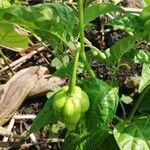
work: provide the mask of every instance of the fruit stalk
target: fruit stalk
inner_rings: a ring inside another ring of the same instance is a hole
[[[76,82],[76,76],[77,66],[80,52],[81,53],[83,53],[84,49],[84,34],[83,19],[83,1],[81,0],[78,1],[79,7],[79,17],[80,33],[80,48],[78,49],[77,47],[76,52],[74,59],[74,61],[72,69],[72,73],[70,77],[69,89],[67,93],[68,96],[72,96],[73,92],[74,93]]]
[[[75,58],[74,56],[74,61],[72,69],[72,72],[70,73],[72,73],[70,78],[69,87],[67,94],[68,96],[72,96],[75,90],[76,80],[76,74],[78,62],[79,56],[79,48],[77,48],[76,51]]]
[[[74,56],[74,61],[72,69],[72,73],[70,79],[68,94],[68,96],[72,96],[73,92],[74,93],[76,82],[76,75],[77,67],[78,63],[79,55],[80,54],[83,61],[91,76],[94,77],[95,77],[95,75],[90,66],[87,60],[84,48],[84,22],[83,7],[83,0],[79,0],[78,2],[79,12],[79,18],[80,34],[80,48],[77,48],[76,51],[75,58]]]

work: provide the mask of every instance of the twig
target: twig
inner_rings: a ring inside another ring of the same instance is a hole
[[[141,13],[143,9],[137,8],[124,7],[121,8],[123,9],[127,12],[134,13]]]
[[[9,63],[2,52],[0,48],[0,54],[3,59],[7,65],[8,69],[10,69],[11,73],[14,75],[15,74],[11,67]]]
[[[50,138],[45,140],[48,142],[56,143],[63,142],[64,142],[64,139],[60,138]]]
[[[38,150],[40,150],[40,147],[37,140],[36,139],[35,135],[33,133],[29,135],[30,137],[30,138],[35,145],[37,149]]]
[[[37,149],[38,150],[40,150],[40,147],[37,140],[36,139],[35,135],[33,133],[29,135],[30,138],[35,145]],[[23,123],[27,131],[28,127],[29,129],[28,123],[27,125],[24,121]]]
[[[26,55],[11,63],[10,66],[11,67],[13,68],[14,67],[19,64],[24,64],[22,63],[27,62],[25,61],[31,58],[31,57],[40,51],[44,50],[46,48],[43,46],[39,46],[41,47],[37,48],[37,50],[34,50],[29,53]],[[10,68],[7,66],[5,67],[4,68],[0,70],[0,73],[2,73]]]
[[[25,148],[29,149],[29,147],[37,145],[34,143],[28,143],[20,145],[21,150],[22,149],[26,149]],[[37,143],[42,146],[43,143],[41,142]]]
[[[24,119],[33,119],[37,116],[35,115],[14,115],[14,117],[13,118],[17,120]]]
[[[40,54],[40,55],[47,64],[50,65],[50,63],[45,56],[41,53]]]
[[[3,136],[9,137],[17,139],[23,139],[24,137],[25,136],[19,135],[14,134],[16,133],[11,132],[4,128],[0,126],[0,135]]]
[[[46,141],[44,140],[40,142],[37,143],[40,145],[41,145],[46,142],[49,143],[49,142],[54,143],[60,143],[64,142],[64,139],[58,138],[53,138],[49,139],[46,139]],[[27,144],[23,144],[22,143],[21,148],[26,148],[37,144],[33,143],[25,143]]]
[[[12,132],[11,131],[14,125],[15,121],[15,119],[13,117],[10,121],[8,126],[7,129],[8,132]],[[4,137],[3,140],[3,142],[7,142],[9,138],[8,137]]]

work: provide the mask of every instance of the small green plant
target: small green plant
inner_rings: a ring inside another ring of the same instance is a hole
[[[149,33],[150,31],[150,6],[144,8],[142,12],[135,14],[137,15],[125,11],[121,8],[111,3],[97,3],[93,0],[89,1],[83,0],[85,1],[80,0],[77,2],[78,6],[76,10],[66,5],[58,3],[47,3],[36,5],[31,7],[25,6],[20,6],[4,8],[0,8],[0,32],[5,27],[1,25],[8,25],[12,28],[17,24],[27,29],[36,37],[40,40],[45,40],[52,46],[51,52],[62,62],[61,67],[53,74],[60,76],[69,76],[69,82],[67,86],[63,87],[58,91],[50,95],[43,109],[42,109],[34,120],[28,134],[34,132],[47,125],[56,123],[60,120],[64,124],[68,131],[63,144],[62,149],[67,150],[96,150],[101,149],[106,150],[110,149],[115,150],[119,149],[124,150],[150,150],[150,136],[149,132],[150,128],[150,120],[149,116],[150,112],[150,104],[149,100],[150,92],[150,52],[145,49],[138,49],[137,44],[140,40],[150,41]],[[127,36],[119,40],[106,50],[102,52],[92,45],[84,36],[84,29],[89,27],[89,25],[96,17],[118,11],[122,15],[114,17],[109,21],[106,24],[115,28],[123,30]],[[131,97],[123,95],[119,96],[119,87],[117,75],[121,66],[128,66],[125,61],[142,65],[142,71],[141,76],[131,78],[138,80],[138,87],[137,91],[139,95],[137,99],[132,99]],[[95,59],[106,66],[110,72],[112,78],[108,81],[104,81],[97,78],[89,63],[90,59]],[[62,50],[65,47],[69,47],[73,61],[69,61],[67,65],[63,65],[63,58],[68,54]],[[79,64],[83,64],[83,68],[82,72],[85,80],[76,77]],[[125,115],[123,116],[116,112],[118,105],[122,106],[122,110]],[[129,112],[124,106],[124,102],[129,103],[133,107]],[[5,38],[1,38],[0,43],[1,44],[6,46],[11,44],[1,39],[6,39],[9,37],[5,36]],[[85,52],[85,43],[89,50],[90,51]],[[27,37],[22,36],[27,42]],[[14,45],[19,47],[21,45]]]

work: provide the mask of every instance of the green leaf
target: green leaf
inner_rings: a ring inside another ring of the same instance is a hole
[[[66,54],[62,59],[63,60],[61,60],[56,57],[51,61],[51,66],[54,67],[58,70],[59,69],[64,65],[65,65],[69,62],[69,58]]]
[[[54,76],[63,77],[64,77],[68,76],[68,78],[71,74],[73,62],[72,61],[70,62],[65,66],[64,65],[54,73]]]
[[[86,25],[91,21],[95,19],[97,17],[103,15],[107,13],[119,11],[120,12],[125,13],[125,11],[119,7],[115,5],[109,3],[107,4],[102,3],[100,4],[95,4],[86,8],[85,7],[84,14],[84,25]]]
[[[150,83],[150,64],[143,64],[142,70],[142,74],[139,85],[138,92],[141,93]]]
[[[47,99],[48,99],[53,96],[59,91],[61,90],[61,87],[59,86],[54,87],[51,91],[49,91],[46,95]]]
[[[101,146],[101,150],[120,150],[117,143],[116,142],[116,141],[113,135],[111,134],[109,134]]]
[[[135,46],[135,42],[144,36],[144,34],[140,33],[139,34],[133,35],[126,37],[125,37],[114,44],[110,49],[110,53],[111,55],[109,57],[107,61],[108,61],[110,65],[114,65],[115,64],[121,59],[124,54],[128,52]]]
[[[57,70],[60,69],[63,64],[62,64],[61,60],[56,57],[51,61],[51,66],[56,68]]]
[[[101,149],[101,146],[104,141],[106,138],[108,134],[108,130],[106,129],[102,129],[104,130],[100,130],[95,132],[90,133],[86,138],[81,144],[81,145],[83,148],[83,150],[90,150],[88,149],[93,150],[97,150]]]
[[[150,118],[148,117],[144,117],[146,118],[139,118],[130,123],[126,122],[119,123],[115,128],[113,133],[116,140],[118,144],[120,149],[123,150],[149,150],[150,148],[150,133],[149,135],[150,127]]]
[[[133,100],[130,96],[125,95],[121,95],[123,96],[119,99],[126,104],[129,104],[134,101]]]
[[[10,7],[10,2],[7,0],[1,0],[0,3],[0,7],[1,7],[5,8]]]
[[[74,31],[75,25],[76,23],[77,25],[77,19],[73,11],[68,7],[62,4],[58,3],[44,3],[46,4],[41,4],[32,6],[30,7],[24,6],[20,6],[12,7],[4,9],[0,9],[0,18],[1,20],[5,20],[8,22],[15,23],[24,27],[33,33],[38,35],[38,36],[43,38],[43,39],[48,41],[52,45],[53,45],[55,48],[58,43],[59,40],[63,41],[63,42],[69,46],[68,40],[69,40]]]
[[[107,25],[110,25],[117,29],[120,29],[125,31],[128,32],[136,33],[140,32],[144,30],[143,26],[144,26],[138,16],[137,16],[130,14],[126,14],[123,16],[119,16],[114,18],[107,22]]]
[[[102,128],[112,121],[113,118],[118,104],[118,88],[114,87],[112,87],[103,81],[99,80],[95,78],[91,78],[93,79],[88,80],[83,83],[83,87],[82,89],[88,94],[90,101],[90,108],[88,112],[86,114],[86,119],[85,117],[86,122],[86,126],[87,126],[89,130],[96,130]]]
[[[61,149],[66,150],[66,149],[77,150],[99,150],[103,142],[107,136],[108,134],[108,130],[106,129],[102,129],[104,130],[100,130],[95,132],[89,133],[86,131],[82,131],[81,133],[77,132],[68,133],[65,139],[65,142],[63,144],[63,148]]]
[[[148,64],[150,63],[150,52],[149,52],[145,50],[140,50],[135,54],[134,58],[134,62],[136,63],[145,64],[143,63]]]
[[[0,45],[6,47],[7,47],[15,51],[21,52],[21,51],[26,49],[27,47],[28,49],[28,44],[29,40],[26,34],[20,31],[19,30],[14,24],[3,22],[1,22],[0,25]]]
[[[28,132],[28,135],[39,130],[41,128],[47,125],[55,122],[54,114],[53,110],[52,101],[53,97],[52,97],[48,99],[43,108],[38,114],[35,119],[34,119],[31,127]]]
[[[68,150],[66,149],[75,150],[81,150],[79,149],[83,150],[80,148],[81,139],[86,137],[88,134],[87,132],[79,133],[70,132],[69,134],[69,131],[65,138],[65,140],[62,146],[62,150]]]
[[[150,98],[150,90],[148,89],[148,90],[142,99],[142,102],[139,104],[138,109],[142,113],[149,115],[150,114],[150,101],[149,98]],[[149,88],[149,87],[148,87]]]

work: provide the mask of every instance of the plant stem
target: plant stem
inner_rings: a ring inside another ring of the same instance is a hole
[[[77,67],[79,56],[80,53],[81,57],[82,58],[87,69],[93,78],[94,76],[95,78],[95,75],[90,66],[87,60],[86,55],[84,49],[84,23],[83,8],[83,0],[79,0],[78,2],[79,12],[79,19],[80,35],[80,48],[78,48],[76,49],[76,53],[74,59],[74,61],[72,69],[72,73],[70,78],[69,89],[67,94],[69,95],[67,96],[72,96],[73,92],[74,93],[76,82],[76,75]]]
[[[81,46],[80,55],[85,65],[85,66],[89,72],[92,77],[95,77],[95,74],[91,68],[91,67],[88,62],[85,52],[84,47],[84,22],[83,7],[83,0],[79,0],[78,2],[79,12],[79,18],[80,32],[80,40]]]
[[[128,121],[131,121],[132,120],[135,113],[137,109],[143,98],[150,88],[150,86],[148,86],[141,94],[135,104],[128,118]]]
[[[115,114],[114,119],[115,119],[120,122],[123,122],[124,120],[118,116],[116,115]]]
[[[122,104],[121,99],[119,102],[123,112],[123,118],[126,118],[126,113],[123,103]]]
[[[78,47],[76,50],[76,54],[75,55],[73,64],[72,69],[72,73],[70,79],[69,85],[69,89],[67,94],[69,95],[67,96],[72,96],[74,92],[76,83],[76,74],[78,62],[80,49]]]

